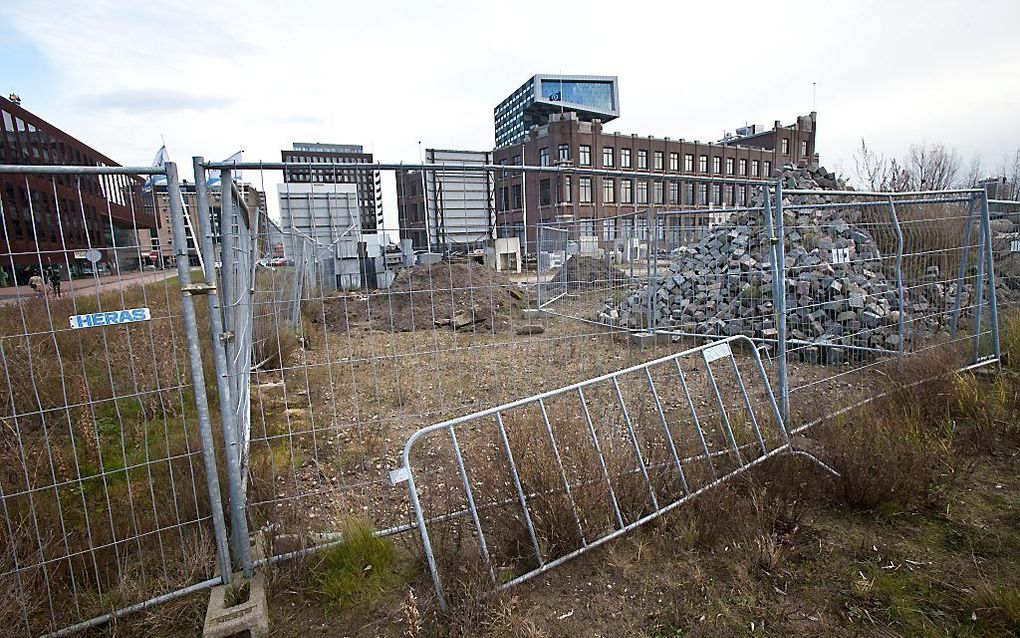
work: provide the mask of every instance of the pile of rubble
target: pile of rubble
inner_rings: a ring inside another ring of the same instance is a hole
[[[906,287],[904,308],[900,307],[894,259],[883,256],[859,208],[822,207],[787,210],[784,214],[787,323],[788,338],[802,342],[883,350],[899,349],[901,313],[905,313],[904,339],[916,341],[939,330],[955,300],[956,286],[939,283],[939,279],[955,279],[955,273],[940,278],[937,266],[930,266]],[[734,213],[728,221],[711,229],[699,242],[676,250],[667,275],[655,278],[650,284],[635,290],[621,302],[606,300],[597,317],[601,323],[636,329],[653,327],[695,334],[775,339],[777,335],[771,268],[772,252],[766,221],[760,211]],[[786,204],[826,204],[837,200],[823,191],[846,188],[844,184],[826,169],[811,165],[803,168],[783,167],[784,187],[819,190],[818,194],[791,197]],[[849,356],[846,348],[805,347],[798,350],[804,359],[838,362]],[[966,308],[972,287],[968,283],[961,294],[961,305]]]

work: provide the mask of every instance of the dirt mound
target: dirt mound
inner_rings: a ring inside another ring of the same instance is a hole
[[[609,287],[628,284],[629,279],[628,275],[614,267],[605,259],[599,259],[589,256],[571,255],[561,267],[554,270],[548,280],[550,284],[555,285],[566,286],[567,290],[573,291],[580,290],[589,290],[595,288],[603,289]]]
[[[515,304],[523,305],[528,295],[504,274],[474,262],[444,263],[414,266],[400,271],[389,289],[360,293],[344,293],[326,300],[325,314],[327,326],[338,331],[360,328],[396,332],[430,329],[440,326],[462,331],[502,331],[510,328],[510,314]]]

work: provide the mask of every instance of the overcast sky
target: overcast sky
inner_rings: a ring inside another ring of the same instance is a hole
[[[621,115],[607,130],[709,141],[744,123],[792,122],[797,115],[818,110],[818,151],[828,168],[853,170],[852,154],[862,139],[889,155],[902,155],[912,142],[941,142],[958,149],[965,159],[980,153],[990,168],[1020,145],[1020,78],[1020,4],[1017,0],[824,2],[551,2],[299,1],[263,3],[228,0],[166,2],[6,0],[0,4],[0,91],[19,93],[23,106],[123,164],[150,164],[163,136],[172,157],[190,179],[190,156],[222,159],[243,148],[245,160],[277,160],[292,141],[361,143],[380,161],[418,161],[418,140],[426,147],[489,149],[493,143],[493,107],[534,73],[619,75]],[[392,192],[387,193],[387,219],[396,220]],[[264,176],[272,200],[279,176]]]

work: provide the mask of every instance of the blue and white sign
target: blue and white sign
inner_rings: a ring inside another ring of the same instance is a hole
[[[150,308],[128,309],[69,316],[71,328],[76,329],[114,325],[151,320]]]

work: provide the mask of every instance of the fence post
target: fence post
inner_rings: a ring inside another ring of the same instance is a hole
[[[968,206],[968,213],[965,228],[965,233],[961,256],[958,271],[953,311],[951,316],[950,339],[955,340],[958,327],[959,318],[961,310],[961,299],[966,275],[968,256],[969,258],[969,246],[972,235],[972,228],[976,202],[976,197],[972,194]]]
[[[986,258],[985,259],[986,227],[986,221],[982,210],[981,226],[978,235],[978,251],[976,287],[975,296],[975,309],[974,326],[972,339],[973,347],[972,361],[976,364],[980,356],[980,338],[983,312]]]
[[[542,228],[543,224],[540,219],[536,226],[536,309],[542,309],[542,297],[541,293],[542,285],[541,278],[542,262]],[[562,265],[561,270],[565,267]]]
[[[294,261],[294,293],[293,306],[291,310],[291,322],[292,326],[295,330],[299,330],[300,314],[300,305],[303,294],[303,290],[306,267],[306,242],[302,239],[301,244],[300,257]]]
[[[992,246],[992,233],[990,225],[990,215],[988,205],[988,195],[987,190],[983,189],[981,194],[982,222],[985,232],[985,257],[987,261],[987,272],[989,288],[990,319],[992,327],[993,346],[997,370],[1001,370],[1001,357],[999,335],[999,328],[997,312],[997,298],[994,265],[994,252]]]
[[[224,314],[221,299],[214,286],[208,296],[210,322],[219,399],[219,406],[227,463],[227,475],[233,551],[233,558],[239,561],[246,577],[251,575],[251,562],[247,523],[240,468],[239,444],[234,418],[229,363],[223,341],[228,337],[224,325]],[[194,162],[197,207],[200,211],[199,220],[207,220],[207,227],[201,232],[202,252],[206,253],[204,260],[206,283],[212,285],[216,283],[213,216],[209,201],[203,158],[195,156]],[[228,281],[227,246],[233,244],[229,240],[231,230],[229,222],[224,221],[229,216],[228,208],[224,204],[221,208],[220,220],[221,238],[221,279],[225,289]],[[221,177],[221,201],[225,203],[229,200],[223,195],[224,183]],[[226,189],[230,192],[228,171]]]
[[[779,375],[778,379],[780,394],[779,399],[780,409],[784,422],[789,423],[790,416],[789,409],[789,391],[787,357],[787,324],[786,291],[785,240],[783,213],[782,177],[777,178],[775,193],[776,201],[775,209],[776,251],[777,271],[779,278],[777,308],[777,343]],[[764,199],[769,200],[769,190],[767,184],[762,186]]]
[[[650,224],[652,213],[651,206],[645,212],[646,234],[645,240],[646,244],[646,257],[645,261],[646,273],[646,296],[647,316],[645,330],[650,331],[654,330],[654,308],[653,289],[652,266],[651,257]]]
[[[222,584],[229,584],[232,575],[219,482],[203,368],[198,327],[191,290],[190,271],[183,205],[176,165],[167,161],[166,167],[168,204],[170,208],[174,254],[181,291],[182,313],[188,350],[202,452],[205,477],[210,504],[210,510]]]
[[[904,353],[905,323],[906,303],[902,269],[902,265],[904,246],[902,231],[898,218],[892,196],[890,194],[889,199],[889,207],[892,220],[897,241],[896,258],[896,274],[898,309],[899,313],[898,318],[898,341],[897,348],[898,356],[902,357]]]

